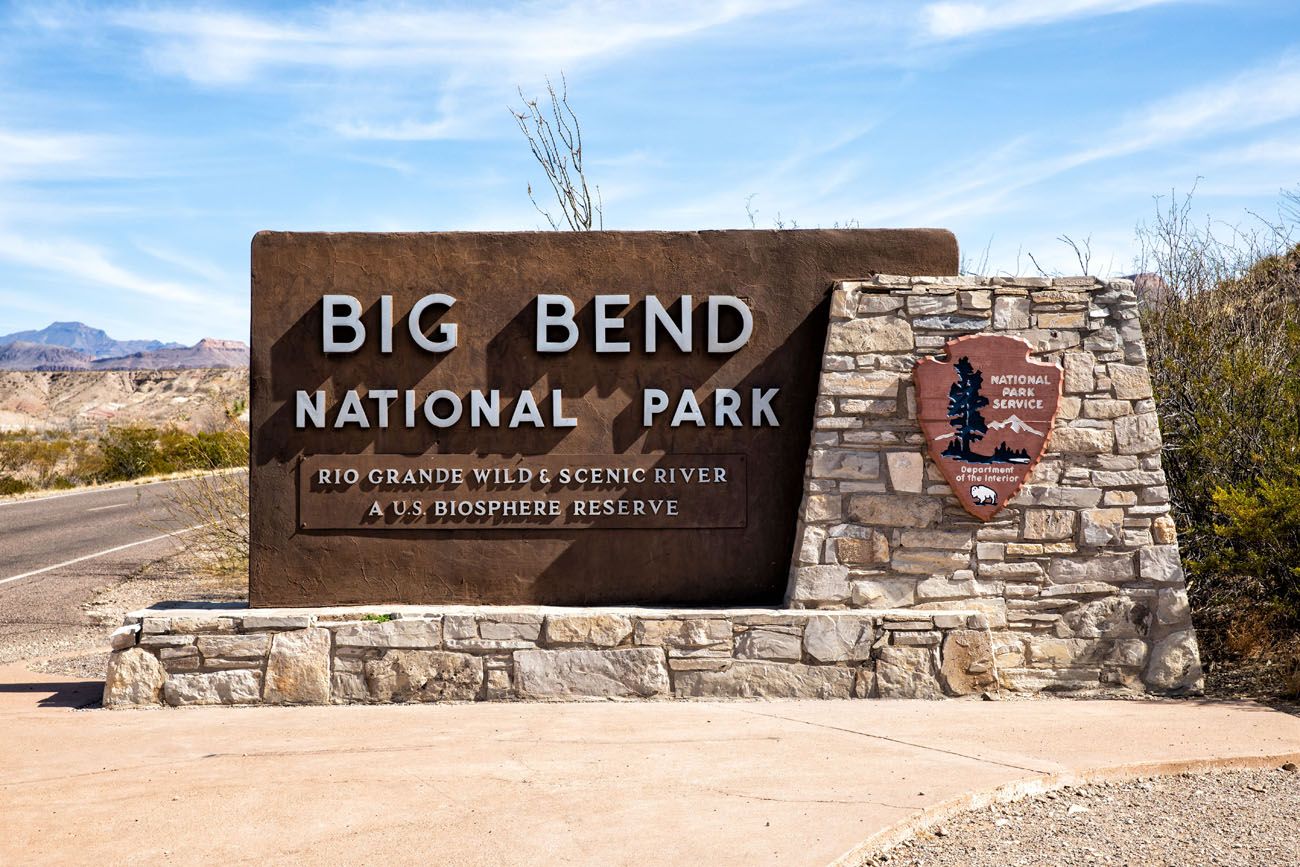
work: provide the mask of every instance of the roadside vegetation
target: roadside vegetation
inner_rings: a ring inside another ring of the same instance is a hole
[[[248,458],[248,436],[246,431],[235,427],[212,431],[188,432],[176,427],[161,428],[134,425],[110,428],[88,436],[60,433],[25,431],[0,433],[0,496],[131,480],[147,476],[246,466]]]
[[[1276,219],[1253,218],[1245,227],[1191,221],[1191,197],[1170,200],[1151,223],[1139,228],[1144,271],[1158,277],[1145,285],[1144,327],[1166,449],[1165,460],[1203,655],[1211,666],[1268,663],[1283,691],[1300,695],[1300,243],[1300,193],[1285,196]]]

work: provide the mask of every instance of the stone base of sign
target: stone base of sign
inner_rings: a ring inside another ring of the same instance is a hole
[[[104,700],[106,706],[370,703],[511,700],[809,698],[944,698],[1019,688],[1017,682],[1000,680],[987,618],[979,611],[699,609],[378,606],[307,609],[256,609],[206,606],[147,609],[131,613],[113,636]]]
[[[1080,278],[879,277],[835,286],[787,603],[794,609],[904,608],[921,617],[949,607],[984,612],[991,630],[1000,681],[1020,689],[1067,690],[1117,687],[1168,693],[1196,692],[1203,680],[1161,457],[1162,442],[1132,282]],[[1025,339],[1035,360],[1060,363],[1064,373],[1063,394],[1041,461],[1006,508],[984,523],[965,511],[930,457],[919,425],[912,369],[919,358],[941,355],[948,340],[970,334],[996,334]]]

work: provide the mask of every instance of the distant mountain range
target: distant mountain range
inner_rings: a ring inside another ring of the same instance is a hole
[[[103,331],[78,322],[56,322],[44,329],[0,335],[0,370],[113,370],[223,368],[247,367],[249,363],[249,348],[244,342],[206,338],[190,347],[153,340],[114,340]]]

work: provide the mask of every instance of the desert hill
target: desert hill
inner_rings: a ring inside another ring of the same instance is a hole
[[[96,430],[108,425],[138,423],[156,427],[175,425],[193,431],[224,427],[233,408],[247,405],[249,382],[247,367],[221,369],[92,371],[0,371],[0,431],[28,430]]]

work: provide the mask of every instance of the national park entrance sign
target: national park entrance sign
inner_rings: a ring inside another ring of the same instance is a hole
[[[156,608],[130,614],[114,636],[104,704],[320,703],[591,698],[942,698],[1008,689],[1196,691],[1202,679],[1161,455],[1161,436],[1131,280],[955,276],[957,247],[946,231],[854,231],[357,235],[262,233],[253,242],[250,607]]]
[[[390,602],[601,604],[778,604],[786,587],[833,280],[882,272],[955,273],[957,252],[952,235],[939,230],[774,232],[612,233],[259,234],[253,243],[251,599],[255,606]]]

